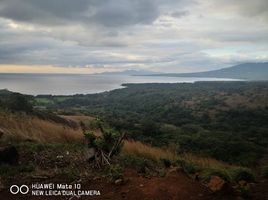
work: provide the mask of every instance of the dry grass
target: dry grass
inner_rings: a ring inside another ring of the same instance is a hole
[[[195,155],[188,153],[183,154],[179,155],[180,159],[184,160],[188,162],[193,163],[202,168],[224,168],[235,167],[232,165],[230,165],[222,161],[217,160],[210,157],[204,157]]]
[[[36,117],[31,117],[26,115],[20,114],[22,115],[17,115],[13,114],[0,112],[0,130],[3,134],[3,139],[9,139],[28,140],[26,139],[42,142],[67,142],[78,141],[82,139],[83,137],[82,131],[79,129],[76,130],[69,127],[65,127],[64,125],[55,123],[48,121],[42,120]]]
[[[60,115],[60,117],[65,118],[65,119],[74,121],[78,123],[83,122],[90,122],[94,120],[95,118],[89,116],[77,115]]]
[[[37,118],[38,117],[32,117],[25,115],[17,115],[8,113],[0,112],[0,132],[4,133],[2,138],[7,139],[28,140],[32,140],[40,142],[72,142],[79,141],[83,140],[83,134],[81,129],[76,129],[76,130],[66,126]],[[133,141],[125,140],[123,147],[123,153],[146,157],[155,160],[159,160],[163,158],[173,161],[178,160],[178,159],[193,163],[203,168],[210,168],[212,167],[227,168],[232,166],[225,163],[212,158],[196,156],[188,153],[179,155],[175,152],[170,150],[152,146],[138,141]],[[79,121],[83,120],[92,120],[92,118],[77,116],[67,117],[71,120],[75,120]]]
[[[198,166],[202,168],[225,168],[234,167],[230,165],[212,158],[206,157],[196,156],[192,154],[186,153],[188,154],[177,154],[177,153],[170,150],[151,146],[138,141],[124,141],[123,152],[123,153],[128,154],[140,156],[142,156],[156,160],[158,160],[162,158],[169,159],[170,161],[174,161],[179,159],[188,162],[193,163]]]
[[[174,152],[160,148],[151,146],[138,141],[124,141],[123,149],[123,153],[129,154],[140,155],[142,156],[151,158],[155,160],[159,160],[161,158],[165,158],[171,160],[176,160],[177,158],[177,154]]]

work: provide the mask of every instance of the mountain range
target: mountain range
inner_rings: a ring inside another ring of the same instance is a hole
[[[170,73],[154,74],[149,75],[151,76],[157,76],[178,77],[203,77],[224,78],[240,79],[247,80],[268,80],[268,62],[263,62],[265,63],[247,63],[241,64],[226,68],[223,68],[218,70],[206,71],[202,72],[186,73]]]
[[[262,63],[246,63],[233,66],[216,70],[206,71],[201,72],[183,73],[165,73],[157,72],[146,70],[139,70],[133,69],[121,71],[111,72],[106,72],[95,74],[96,75],[119,75],[140,76],[156,76],[177,77],[202,77],[223,78],[237,79],[250,80],[268,80],[268,62],[264,62]]]
[[[155,75],[161,73],[159,72],[155,72],[147,70],[143,70],[129,69],[130,70],[118,71],[112,72],[108,72],[98,73],[94,75],[123,75],[138,76],[151,75]]]

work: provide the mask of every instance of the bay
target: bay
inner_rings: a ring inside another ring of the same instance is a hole
[[[123,88],[122,84],[127,83],[192,83],[198,81],[238,81],[235,79],[211,78],[181,77],[174,77],[140,76],[118,75],[102,75],[68,74],[0,74],[0,89],[7,89],[11,91],[26,94],[36,95],[41,94],[63,95],[84,94],[89,94],[96,93],[113,90],[114,89]]]

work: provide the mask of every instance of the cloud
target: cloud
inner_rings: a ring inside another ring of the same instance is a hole
[[[144,68],[159,71],[172,71],[176,72],[187,71],[199,71],[218,68],[244,61],[262,61],[267,59],[267,37],[268,33],[267,20],[267,0],[246,1],[216,0],[203,1],[199,0],[96,0],[0,0],[0,64],[33,65],[68,67],[103,69],[117,69]]]
[[[112,27],[113,26],[124,26],[136,24],[150,24],[159,16],[158,5],[155,0],[111,0],[107,1],[103,0],[56,0],[2,0],[0,3],[0,16],[17,21],[28,22],[49,25],[56,25],[74,23],[81,23],[86,25],[94,23],[95,24]]]
[[[215,4],[215,7],[220,7],[224,10],[240,14],[247,17],[256,17],[267,22],[268,24],[268,1],[264,0],[253,0],[255,1],[249,0],[235,0],[237,1],[229,0],[217,0]]]
[[[185,10],[180,10],[182,11],[175,11],[169,14],[173,17],[178,18],[179,18],[183,17],[189,14],[189,11]]]

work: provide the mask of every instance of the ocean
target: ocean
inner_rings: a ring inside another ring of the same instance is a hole
[[[70,74],[0,74],[0,89],[7,89],[11,91],[26,94],[36,95],[41,94],[63,95],[82,94],[89,94],[102,92],[116,89],[121,88],[123,83],[184,83],[192,83],[198,81],[237,81],[234,79],[212,78],[179,77],[168,77],[146,76],[139,76],[117,75],[92,75]]]

